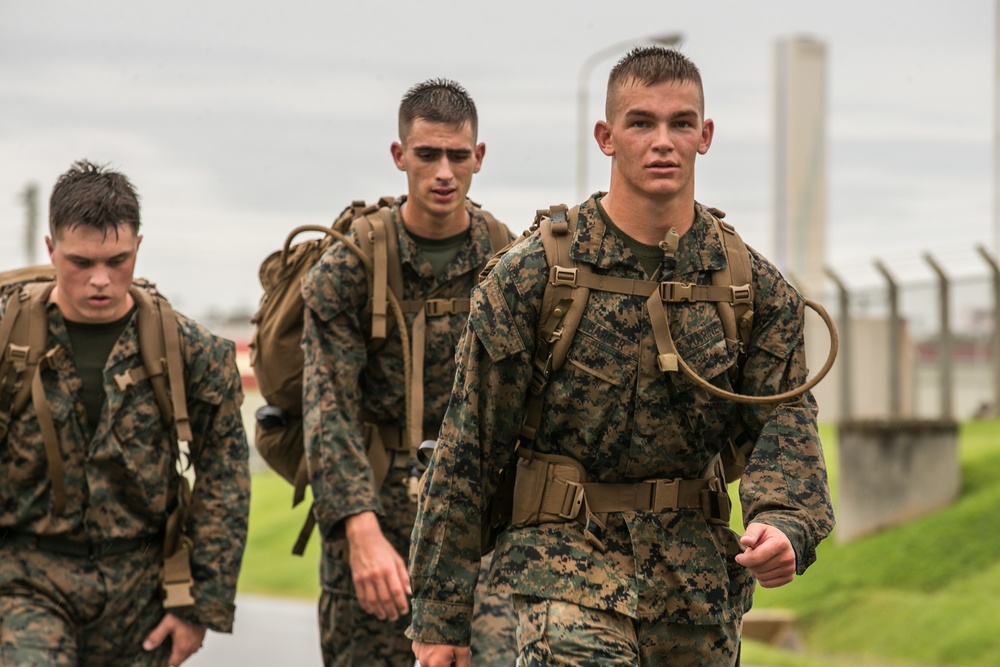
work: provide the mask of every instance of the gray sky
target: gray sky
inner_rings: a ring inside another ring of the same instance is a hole
[[[580,67],[588,56],[615,43],[677,31],[684,34],[683,50],[700,66],[706,84],[706,114],[717,122],[713,147],[699,162],[696,197],[726,211],[748,243],[767,253],[773,248],[771,122],[775,40],[804,35],[826,42],[828,53],[828,259],[852,285],[877,282],[871,259],[881,256],[901,278],[930,278],[919,254],[930,250],[955,274],[984,272],[975,244],[994,248],[993,165],[994,2],[986,0],[840,0],[733,0],[608,2],[552,0],[382,2],[175,0],[171,2],[0,0],[0,268],[25,264],[22,192],[29,181],[39,184],[43,228],[54,179],[78,158],[110,163],[130,176],[142,195],[144,228],[138,273],[154,279],[179,309],[195,317],[214,311],[254,310],[260,293],[256,267],[296,224],[327,224],[350,200],[403,192],[406,178],[390,162],[399,99],[411,84],[432,77],[452,77],[467,87],[477,103],[487,155],[470,194],[516,230],[526,228],[536,208],[575,200],[576,100]],[[613,55],[592,71],[589,131],[603,113],[603,86]],[[590,189],[607,188],[608,163],[593,144],[588,157]],[[40,231],[38,260],[45,260]]]

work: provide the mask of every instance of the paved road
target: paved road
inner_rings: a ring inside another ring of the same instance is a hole
[[[227,635],[208,632],[203,649],[185,663],[185,667],[271,667],[278,665],[301,667],[322,666],[317,625],[317,609],[316,602],[247,595],[239,595],[237,601],[237,608],[233,635]]]

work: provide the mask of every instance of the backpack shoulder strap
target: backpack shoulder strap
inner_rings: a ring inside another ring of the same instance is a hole
[[[11,421],[24,407],[31,396],[32,378],[41,358],[46,353],[48,328],[47,302],[55,285],[53,280],[26,283],[13,289],[10,294],[0,324],[0,437],[4,436]]]
[[[505,226],[501,223],[489,212],[471,200],[469,200],[472,208],[482,216],[488,228],[492,253],[497,253],[509,245],[510,241],[509,234]]]
[[[540,422],[545,389],[551,372],[562,367],[589,298],[590,288],[576,283],[575,276],[577,272],[591,272],[589,265],[577,263],[569,256],[578,214],[578,206],[568,210],[565,205],[557,205],[536,213],[536,222],[549,270],[539,314],[531,388],[521,433],[524,438],[534,440]],[[566,275],[572,275],[574,279],[566,280]]]
[[[397,299],[402,299],[402,268],[399,256],[398,235],[391,208],[393,200],[387,197],[382,197],[377,204],[365,208],[362,213],[353,222],[361,250],[372,260],[373,274],[369,278],[372,325],[372,338],[385,338],[387,334],[388,290],[392,290]]]
[[[147,377],[151,382],[163,422],[168,426],[175,425],[177,438],[187,443],[193,439],[186,400],[184,370],[177,317],[167,300],[151,284],[137,283],[130,288],[130,292],[138,307],[138,337],[143,366],[143,372],[128,371],[115,377],[120,391]]]
[[[717,286],[729,287],[736,291],[743,292],[742,298],[734,299],[734,303],[718,301],[717,308],[723,326],[725,338],[739,342],[744,350],[749,346],[753,314],[753,281],[749,250],[733,226],[723,221],[724,213],[718,209],[708,208],[712,220],[722,240],[727,262],[726,267],[712,274],[712,285]]]

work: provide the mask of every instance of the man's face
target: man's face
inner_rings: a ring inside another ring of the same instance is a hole
[[[56,286],[52,297],[67,320],[85,323],[102,323],[111,322],[124,316],[133,305],[128,290],[133,278],[136,255],[142,237],[137,235],[131,226],[124,224],[106,234],[101,230],[82,225],[64,228],[58,238],[45,237],[50,259],[56,270]]]
[[[603,153],[612,157],[612,187],[621,187],[634,194],[655,198],[671,198],[680,194],[693,196],[695,159],[698,154],[705,154],[710,147],[714,129],[713,121],[703,119],[701,94],[697,84],[686,81],[670,81],[648,86],[627,81],[619,88],[612,118],[596,123],[595,136]]]
[[[443,220],[463,208],[466,196],[471,186],[472,176],[479,171],[485,151],[485,144],[475,144],[471,123],[466,122],[459,128],[446,124],[430,122],[419,118],[414,120],[404,143],[394,142],[391,149],[396,166],[407,174],[408,186],[408,204],[418,210],[418,215],[428,216],[433,219]]]

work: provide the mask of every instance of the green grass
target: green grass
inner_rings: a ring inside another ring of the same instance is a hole
[[[755,597],[755,607],[792,609],[799,617],[798,627],[809,648],[805,655],[754,655],[758,647],[748,647],[747,662],[769,667],[853,664],[994,667],[1000,663],[1000,521],[1000,422],[976,422],[963,425],[960,435],[960,452],[963,484],[960,498],[951,506],[902,525],[847,544],[837,544],[834,536],[820,544],[817,563],[789,586],[771,590],[759,589]],[[821,433],[830,463],[836,458],[836,432],[828,428]],[[846,662],[810,662],[839,655]],[[836,489],[836,464],[831,464],[832,485]]]
[[[318,532],[314,531],[303,557],[293,556],[291,551],[305,520],[311,497],[292,510],[292,487],[282,478],[271,471],[253,474],[248,540],[238,585],[239,592],[318,600],[319,594],[318,572],[319,544]]]
[[[777,589],[757,589],[754,608],[780,608],[795,611],[798,629],[808,648],[802,653],[791,653],[750,642],[744,647],[744,663],[764,667],[994,667],[1000,664],[1000,467],[1000,421],[965,423],[960,434],[962,493],[953,505],[908,523],[846,544],[838,544],[834,535],[819,546],[817,563],[790,585]],[[290,510],[291,486],[271,472],[254,475],[249,538],[239,591],[317,599],[318,537],[314,534],[304,558],[289,555],[305,515],[305,503],[295,511]],[[835,428],[824,426],[821,430],[836,507],[837,447]]]

